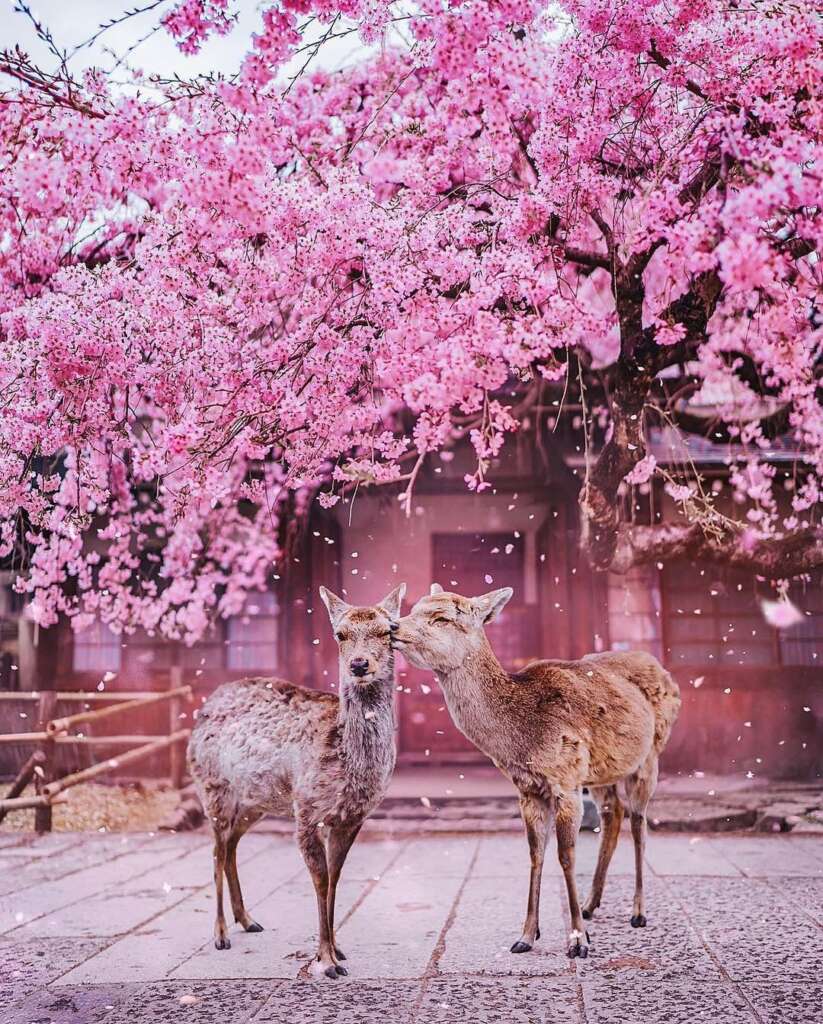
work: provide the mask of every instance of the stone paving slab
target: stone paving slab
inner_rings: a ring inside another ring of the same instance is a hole
[[[471,873],[468,877],[456,909],[455,917],[444,939],[443,950],[437,961],[438,971],[445,974],[527,975],[546,976],[567,974],[572,968],[565,952],[567,930],[561,893],[565,891],[560,879],[550,875],[544,879],[541,896],[541,936],[529,954],[513,955],[510,951],[511,944],[520,938],[525,911],[527,876],[523,870],[518,874],[491,879]]]
[[[0,897],[0,934],[28,924],[42,916],[80,902],[98,893],[119,876],[125,878],[136,877],[161,868],[163,864],[185,855],[189,852],[187,848],[168,841],[158,841],[157,844],[128,852],[105,863],[104,867],[95,865],[71,873],[64,878],[52,878],[39,884],[31,884]]]
[[[105,940],[86,940],[53,938],[33,940],[11,939],[0,939],[0,988],[6,992],[6,999],[0,999],[0,1005],[16,1006],[33,993],[57,980],[73,967],[104,949]]]
[[[785,848],[787,855],[776,859],[773,850],[762,837],[736,837],[734,843],[728,843],[719,838],[712,841],[719,853],[723,855],[747,877],[767,877],[786,876],[823,877],[823,862],[806,844],[791,837]]]
[[[655,835],[647,842],[647,860],[655,873],[661,876],[716,876],[741,877],[744,872],[724,854],[724,839],[714,840],[704,836],[694,836],[686,837],[667,835]],[[626,848],[631,845],[624,835],[620,844]]]
[[[618,980],[584,982],[582,986],[583,1006],[587,1024],[648,1024],[659,1021],[668,1024],[758,1024],[750,1005],[741,993],[734,987],[717,982],[695,985],[675,984],[663,987],[637,980],[622,978]]]
[[[541,938],[526,955],[508,952],[522,927],[528,880],[528,852],[523,836],[465,835],[357,842],[339,888],[338,935],[351,975],[334,981],[305,976],[316,942],[316,906],[311,882],[292,838],[252,833],[239,846],[240,876],[250,910],[267,929],[258,935],[231,929],[232,949],[217,952],[211,941],[214,909],[209,836],[202,834],[118,837],[106,834],[25,840],[37,857],[0,859],[1,881],[18,886],[0,897],[6,931],[0,937],[0,1023],[5,1024],[306,1024],[448,1024],[465,1021],[480,1024],[618,1024],[816,1024],[823,1021],[823,840],[789,836],[737,837],[650,836],[647,848],[647,928],[629,927],[633,886],[632,846],[625,835],[618,847],[602,903],[588,927],[592,946],[587,960],[569,961],[564,954],[568,922],[564,886],[553,845],[547,854],[541,909]],[[581,897],[588,891],[599,837],[581,834],[576,867]],[[9,916],[22,907],[23,921]]]
[[[388,1024],[412,1024],[423,982],[381,981],[365,981],[346,979],[339,985],[333,982],[334,990],[322,980],[305,980],[280,983],[272,992],[264,1006],[253,1019],[255,1024],[363,1024],[368,1021],[381,1022]]]
[[[668,880],[669,889],[701,936],[704,943],[732,980],[739,982],[764,982],[771,979],[783,982],[812,982],[820,979],[823,960],[823,932],[776,880],[731,880],[703,879],[698,883],[691,879]]]
[[[63,987],[42,989],[30,994],[28,998],[12,1007],[7,1008],[8,1017],[3,1017],[3,1024],[39,1024],[44,1021],[62,1024],[89,1024],[114,1011],[125,1001],[130,987],[121,983],[117,985],[67,988]]]
[[[219,984],[204,982],[162,982],[138,986],[132,985],[124,987],[121,997],[110,1007],[104,1006],[91,1015],[84,1024],[134,1024],[145,1021],[154,1024],[215,1024],[243,1024],[252,1019],[270,997],[272,989],[271,983],[247,981],[226,981]]]
[[[305,871],[299,870],[258,904],[250,904],[250,911],[267,929],[262,933],[247,933],[235,926],[230,932],[231,950],[216,950],[212,940],[213,903],[193,936],[199,947],[186,960],[171,970],[169,976],[176,979],[265,978],[293,979],[298,968],[313,955],[317,942],[316,900],[313,888]],[[344,916],[362,892],[364,884],[343,879],[338,887],[338,909]],[[339,939],[350,956],[352,943],[346,943],[341,928]],[[127,974],[129,969],[128,957],[123,956],[121,970]],[[162,929],[165,922],[157,921],[156,928]]]
[[[582,1019],[578,991],[573,976],[562,978],[504,978],[492,980],[478,977],[432,979],[426,989],[415,1018],[417,1024],[453,1024],[458,1021],[470,1021],[477,1024],[578,1024]]]
[[[379,884],[370,889],[357,911],[342,927],[340,937],[344,950],[356,968],[356,977],[385,978],[418,978],[424,974],[471,864],[479,839],[419,841],[410,843],[384,874]]]
[[[214,896],[209,880],[212,872],[211,848],[191,851],[174,863],[166,863],[148,879],[143,876],[129,884],[152,882],[149,893],[144,899],[147,911],[142,922],[123,934],[97,957],[82,964],[63,979],[66,984],[96,984],[105,980],[142,982],[161,979],[171,975],[175,968],[193,956],[207,944],[222,965],[233,951],[216,951],[213,946]],[[241,843],[238,848],[238,872],[246,887],[250,911],[255,908],[257,895],[261,889],[271,889],[283,881],[272,869],[272,864],[262,856],[266,849],[258,844]],[[287,878],[292,877],[300,864],[297,849],[288,848],[280,851],[279,862]],[[156,895],[165,885],[186,880],[190,888],[182,894],[172,886],[168,905],[158,908]],[[245,977],[235,969],[227,977]],[[226,892],[226,912],[231,913]],[[226,977],[225,971],[211,977]]]
[[[587,926],[591,944],[589,958],[575,963],[580,980],[612,980],[634,978],[638,984],[656,986],[663,983],[692,981],[722,981],[722,970],[683,911],[678,901],[671,898],[668,881],[651,876],[644,883],[648,926],[641,929],[632,928],[630,922],[634,883],[625,877],[609,879],[602,903]],[[586,880],[578,878],[580,892],[586,892]]]
[[[748,985],[742,985],[741,990],[758,1015],[763,1024],[819,1024],[823,1019],[823,981],[819,977],[817,981],[800,985],[790,985],[779,983]]]

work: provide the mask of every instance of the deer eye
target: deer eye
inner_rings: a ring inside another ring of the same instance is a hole
[[[344,640],[348,639],[348,635],[344,633],[340,632],[336,632],[336,639],[341,642],[346,641]]]
[[[437,616],[431,621],[435,624],[440,624],[442,623],[447,624],[451,621],[444,617]]]

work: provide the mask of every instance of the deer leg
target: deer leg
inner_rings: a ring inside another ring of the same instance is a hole
[[[521,937],[511,947],[512,953],[522,953],[531,950],[536,939],[540,937],[539,924],[539,907],[542,873],[551,807],[549,801],[544,797],[534,792],[521,792],[519,798],[521,813],[526,831],[530,855],[530,880],[526,916]]]
[[[645,927],[647,922],[645,914],[643,883],[643,863],[645,852],[646,818],[645,813],[631,812],[631,827],[635,850],[635,891],[632,916],[629,922],[633,928]]]
[[[339,967],[336,963],[332,946],[328,915],[329,876],[325,849],[320,837],[317,823],[298,824],[298,844],[314,885],[317,899],[319,944],[316,961],[325,976],[336,979],[339,974],[346,973],[344,968]]]
[[[227,843],[225,835],[215,827],[214,862],[214,879],[216,895],[216,917],[214,929],[214,943],[217,950],[229,949],[231,944],[227,934],[227,930],[223,906],[224,884],[224,875],[226,863]]]
[[[575,845],[582,818],[582,794],[579,789],[573,793],[557,795],[555,815],[558,856],[561,868],[563,872],[567,890],[571,927],[567,952],[570,958],[579,957],[584,958],[588,956],[588,935],[585,929],[579,903],[575,877]]]
[[[601,817],[601,834],[598,857],[590,893],[582,911],[583,919],[591,919],[594,912],[600,905],[608,868],[619,838],[624,811],[624,807],[618,796],[616,785],[605,787],[592,787],[591,793],[599,808]]]
[[[646,761],[639,771],[626,779],[626,795],[630,813],[631,829],[634,843],[635,857],[635,891],[632,914],[630,925],[635,928],[645,927],[647,923],[645,912],[643,877],[643,868],[645,853],[646,827],[646,813],[648,804],[656,786],[658,766],[656,756]]]
[[[238,843],[249,828],[261,817],[250,812],[240,816],[240,820],[228,838],[226,849],[226,875],[234,918],[247,932],[259,932],[263,930],[262,926],[252,919],[245,908],[237,869],[236,854]]]
[[[361,827],[362,822],[352,827],[331,829],[328,837],[326,850],[329,876],[329,883],[327,903],[327,911],[332,945],[335,956],[338,960],[345,960],[346,956],[337,946],[334,927],[336,890],[340,875],[348,853]],[[340,973],[347,974],[345,968],[338,968]]]

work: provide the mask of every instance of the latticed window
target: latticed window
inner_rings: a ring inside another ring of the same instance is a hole
[[[804,615],[804,621],[788,630],[777,631],[770,626],[764,617],[760,602],[763,597],[773,598],[773,594],[750,574],[729,569],[678,563],[667,566],[661,574],[664,624],[664,657],[669,666],[718,667],[785,665],[818,665],[821,659],[815,655],[823,648],[823,601],[819,582],[792,596]]]
[[[808,584],[793,595],[796,604],[804,614],[803,621],[792,627],[780,632],[780,650],[782,663],[786,665],[823,667],[823,574],[817,573]]]
[[[121,657],[123,638],[113,632],[106,624],[96,621],[87,627],[74,633],[73,642],[72,667],[74,672],[92,672],[119,671],[121,664]]]

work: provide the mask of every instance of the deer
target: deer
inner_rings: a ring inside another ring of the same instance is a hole
[[[629,809],[635,856],[635,890],[630,926],[640,928],[647,926],[643,888],[647,806],[657,784],[659,753],[664,749],[680,707],[679,687],[654,656],[640,651],[594,653],[575,661],[541,660],[530,663],[519,672],[508,673],[496,658],[483,628],[497,618],[514,593],[509,586],[472,598],[445,591],[436,582],[400,621],[392,643],[412,665],[434,671],[454,723],[516,786],[529,849],[531,866],[526,915],[520,938],[510,947],[513,954],[529,952],[539,937],[539,904],[542,871],[549,824],[554,813],[558,857],[566,885],[571,926],[567,949],[569,958],[588,957],[590,939],[584,924],[600,905],[609,864],[618,840],[625,807]],[[601,812],[601,839],[591,891],[581,910],[575,879],[575,846],[582,816],[582,787],[588,787]]]
[[[405,590],[403,583],[373,607],[353,606],[322,586],[318,592],[328,612],[339,650],[339,694],[303,688],[278,678],[249,678],[220,685],[198,711],[188,747],[188,767],[214,835],[214,881],[216,896],[214,946],[220,951],[231,948],[223,908],[225,876],[235,920],[247,933],[264,930],[246,911],[235,860],[240,839],[266,813],[294,816],[297,842],[316,891],[318,919],[318,950],[309,970],[332,979],[348,973],[340,962],[347,959],[335,941],[335,902],[337,885],[347,855],[366,817],[384,797],[395,765],[394,656],[391,637],[396,627]]]

